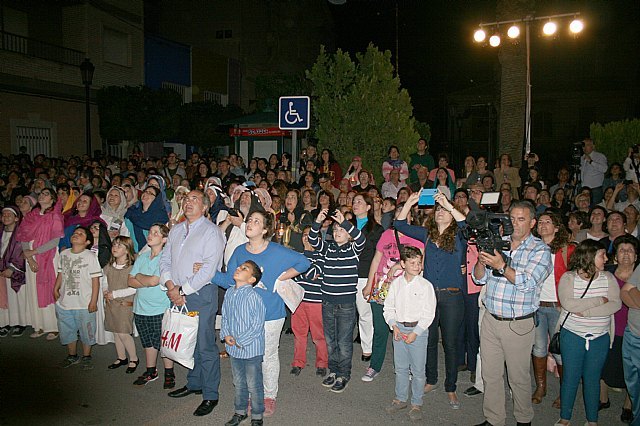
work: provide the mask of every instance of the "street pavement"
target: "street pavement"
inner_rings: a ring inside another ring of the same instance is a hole
[[[211,415],[196,418],[192,414],[202,399],[196,394],[180,399],[169,398],[163,388],[161,367],[159,379],[141,388],[131,384],[143,369],[144,360],[134,375],[126,375],[123,368],[108,371],[107,366],[116,359],[114,345],[94,347],[93,354],[95,369],[84,372],[79,364],[63,370],[57,366],[66,355],[66,349],[57,341],[46,341],[44,337],[37,339],[28,338],[32,329],[27,329],[24,336],[19,338],[8,337],[0,339],[0,425],[206,425],[223,425],[233,414],[233,389],[229,359],[221,360],[222,378],[220,388],[220,402]],[[313,364],[315,352],[310,341],[308,351],[308,365],[297,378],[289,374],[293,351],[293,336],[282,334],[280,350],[281,371],[276,415],[265,419],[265,424],[282,425],[394,425],[410,424],[406,410],[390,417],[384,410],[394,396],[394,379],[391,340],[382,372],[372,383],[364,383],[360,379],[367,365],[360,360],[360,346],[354,344],[353,377],[343,394],[332,393],[321,385]],[[443,354],[439,353],[439,387],[424,398],[423,419],[419,424],[432,425],[475,425],[485,420],[482,414],[482,395],[470,398],[463,395],[463,391],[471,385],[468,372],[460,372],[458,380],[458,392],[462,407],[458,410],[452,410],[443,389],[444,371]],[[550,405],[559,392],[558,381],[549,374],[549,392],[542,404],[534,407],[535,412],[534,425],[553,425],[560,413]],[[621,424],[619,417],[624,395],[619,392],[610,392],[611,408],[600,412],[600,425]],[[572,425],[583,425],[585,421],[581,392],[578,392]],[[177,389],[186,383],[186,369],[176,365]],[[512,401],[507,398],[507,425],[516,425],[512,413]],[[138,354],[143,353],[137,338]]]

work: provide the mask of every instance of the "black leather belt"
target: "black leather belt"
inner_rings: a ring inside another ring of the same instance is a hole
[[[539,302],[539,304],[540,307],[552,307],[550,308],[560,307],[560,304],[557,302],[548,302],[543,301]]]
[[[400,322],[398,323],[406,327],[413,327],[417,326],[418,322],[419,321],[414,321],[416,322]]]
[[[502,317],[495,315],[492,313],[490,313],[492,317],[499,321],[515,321],[533,318],[536,312],[532,312],[532,313],[523,316],[512,318]]]

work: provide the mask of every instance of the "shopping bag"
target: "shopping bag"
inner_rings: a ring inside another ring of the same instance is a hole
[[[162,322],[161,347],[161,356],[168,358],[190,369],[194,368],[194,361],[193,354],[196,346],[197,340],[199,318],[197,313],[190,313],[185,305],[179,307],[175,305],[165,311]]]
[[[376,273],[375,276],[375,280],[371,290],[370,296],[370,300],[371,300],[379,304],[383,304],[387,296],[389,287],[391,283],[392,279],[385,273],[380,274]]]
[[[304,296],[304,288],[297,283],[291,279],[282,281],[278,280],[275,281],[274,289],[283,300],[293,314],[302,301]]]

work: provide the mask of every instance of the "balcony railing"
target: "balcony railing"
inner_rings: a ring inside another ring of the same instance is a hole
[[[10,51],[23,54],[29,56],[56,62],[75,66],[79,66],[85,57],[85,53],[77,50],[67,48],[6,32],[0,32],[0,50]]]

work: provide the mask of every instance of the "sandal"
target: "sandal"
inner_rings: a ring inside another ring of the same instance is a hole
[[[116,369],[122,366],[124,366],[128,364],[128,359],[126,358],[124,359],[119,359],[115,362],[108,366],[108,369]]]
[[[140,361],[139,362],[139,359],[134,361],[129,361],[129,364],[125,372],[127,373],[125,374],[131,374],[135,372],[137,368]],[[135,364],[134,365],[132,368],[131,364]]]
[[[51,341],[52,341],[58,338],[59,333],[57,332],[51,332],[47,334],[46,339],[46,340]]]
[[[46,333],[42,330],[35,330],[30,336],[30,338],[38,338],[44,335]]]

